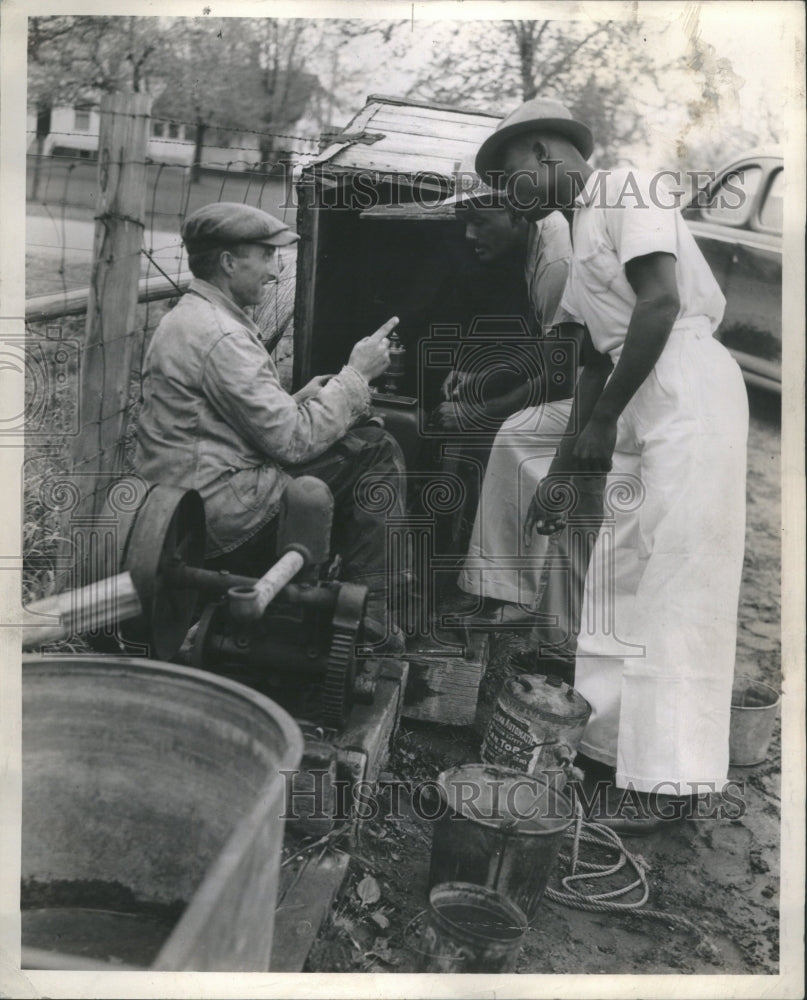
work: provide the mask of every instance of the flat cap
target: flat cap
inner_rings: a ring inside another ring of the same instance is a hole
[[[592,154],[594,143],[592,133],[586,125],[574,119],[570,111],[558,101],[538,97],[524,103],[501,121],[494,131],[482,144],[477,153],[475,163],[477,173],[484,179],[489,179],[492,171],[501,170],[502,151],[507,142],[518,135],[533,131],[553,132],[564,136],[570,140],[586,160]]]
[[[279,247],[295,243],[299,238],[286,224],[263,210],[242,203],[216,202],[202,207],[186,218],[181,229],[181,235],[188,254],[196,254],[217,248],[246,243],[253,243]]]

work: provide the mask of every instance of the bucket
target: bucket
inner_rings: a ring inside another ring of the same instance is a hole
[[[514,971],[518,955],[527,926],[527,918],[517,906],[497,892],[477,885],[460,882],[450,882],[431,888],[421,939],[418,972],[463,973],[505,973]]]
[[[564,768],[571,763],[591,712],[591,706],[580,694],[558,677],[533,674],[520,674],[505,681],[500,691],[498,701],[486,731],[481,750],[482,760],[534,775],[544,772],[556,772],[559,787],[563,787],[566,779]]]
[[[22,923],[23,967],[219,971],[265,971],[269,969],[284,822],[285,781],[279,771],[296,769],[302,756],[303,740],[295,721],[271,700],[237,683],[193,669],[142,659],[68,655],[24,658],[22,674]]]
[[[729,761],[732,766],[749,766],[762,763],[766,758],[781,700],[779,693],[772,686],[743,675],[739,675],[735,678],[732,690],[729,744]]]
[[[443,771],[437,778],[441,801],[441,813],[434,823],[429,882],[431,888],[443,882],[463,881],[496,890],[519,907],[531,922],[535,920],[543,894],[555,864],[563,837],[573,820],[573,802],[542,775],[530,776],[497,765],[469,764]]]

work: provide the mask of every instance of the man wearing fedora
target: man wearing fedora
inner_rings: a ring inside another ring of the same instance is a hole
[[[403,486],[404,461],[396,442],[379,427],[353,427],[370,413],[370,382],[389,366],[389,335],[399,321],[395,318],[355,344],[345,366],[333,377],[317,376],[292,396],[281,387],[277,370],[246,310],[262,302],[268,283],[277,279],[276,250],[299,239],[286,225],[266,212],[243,204],[222,202],[204,206],[186,219],[181,232],[194,278],[187,292],[156,328],[145,358],[143,400],[137,427],[136,469],[146,480],[198,490],[204,501],[207,527],[206,560],[209,567],[260,576],[275,560],[276,520],[282,494],[291,477],[306,473],[326,481],[335,499],[334,544],[342,559],[342,578],[368,586],[368,603],[365,630],[368,641],[383,641],[386,653],[404,649],[400,632],[388,622],[384,515],[364,507],[354,499],[354,485],[367,473],[380,474]],[[403,502],[399,489],[396,509],[402,514]]]
[[[515,110],[480,147],[475,164],[480,175],[505,188],[513,209],[533,220],[560,209],[572,226],[573,255],[562,306],[586,326],[596,351],[579,378],[569,428],[547,479],[539,487],[526,519],[525,532],[552,533],[564,520],[551,498],[552,488],[574,486],[576,475],[607,471],[606,512],[613,521],[601,530],[588,571],[576,661],[575,685],[593,707],[581,745],[584,755],[615,769],[615,786],[636,793],[640,807],[630,832],[648,831],[681,812],[698,792],[723,789],[728,769],[728,738],[738,602],[744,546],[747,397],[739,367],[713,335],[723,315],[725,299],[681,216],[659,192],[654,176],[630,169],[596,170],[587,162],[594,145],[590,130],[558,102],[538,98]]]

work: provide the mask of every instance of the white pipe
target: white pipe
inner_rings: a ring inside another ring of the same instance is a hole
[[[130,574],[125,572],[114,576],[105,578],[79,589],[71,590],[36,601],[24,606],[22,647],[26,649],[61,640],[77,634],[142,615],[142,606]]]
[[[228,591],[231,612],[234,619],[244,621],[256,620],[260,618],[270,603],[277,595],[296,575],[305,564],[305,559],[300,552],[292,550],[286,553],[250,588],[235,587]]]

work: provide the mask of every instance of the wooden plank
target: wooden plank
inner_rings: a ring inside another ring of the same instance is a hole
[[[28,298],[25,304],[25,321],[35,323],[58,318],[83,314],[87,311],[90,292],[90,288],[79,288],[66,292]],[[162,276],[142,278],[138,283],[137,301],[141,303],[157,301],[177,296],[185,291],[193,277],[190,271],[183,271],[180,275],[172,280]]]
[[[329,852],[318,861],[309,859],[298,879],[282,896],[275,911],[275,923],[270,968],[271,972],[297,972],[301,971],[311,947],[328,913],[345,876],[351,856],[342,852]],[[295,880],[299,870],[284,875],[284,881]]]
[[[452,657],[429,652],[420,654],[416,649],[408,654],[409,672],[402,713],[404,718],[424,720],[461,725],[471,725],[475,717],[479,687],[487,666],[489,655],[489,641],[487,633],[471,632],[469,638],[469,645],[466,657]]]
[[[151,96],[143,94],[110,94],[102,97],[101,104],[98,162],[99,200],[93,250],[93,265],[80,379],[81,390],[79,432],[74,444],[74,458],[77,462],[92,454],[110,455],[98,469],[99,473],[113,471],[116,426],[108,427],[103,418],[116,415],[117,437],[121,435],[128,394],[128,373],[131,369],[134,338],[126,336],[134,327],[140,268],[140,253],[145,226],[146,160]],[[84,502],[80,514],[97,514],[96,503]],[[91,350],[99,344],[102,350]]]
[[[377,682],[373,705],[355,705],[345,729],[336,740],[337,752],[362,753],[366,755],[366,760],[363,780],[375,783],[388,757],[390,743],[399,723],[403,701],[403,692],[408,678],[408,664],[404,661],[390,659],[380,661],[380,672]]]
[[[445,159],[452,158],[458,153],[462,156],[467,156],[469,149],[473,154],[491,132],[481,132],[476,136],[461,137],[457,138],[439,134],[415,134],[404,132],[389,132],[385,139],[371,146],[361,146],[369,155],[376,154],[381,156],[424,157]],[[359,154],[359,148],[354,146],[342,155]]]
[[[451,104],[413,100],[403,97],[374,94],[368,96],[367,103],[377,103],[392,107],[405,107],[409,109],[417,109],[426,112],[461,114],[459,115],[498,118],[503,117],[497,114],[476,109],[457,107]]]
[[[301,972],[309,951],[328,913],[347,871],[350,855],[337,851],[330,851],[319,860],[310,858],[298,866],[291,864],[282,869],[276,911],[271,966],[273,972]],[[335,740],[338,758],[352,771],[355,780],[375,782],[387,759],[391,740],[399,724],[408,669],[407,662],[389,659],[379,661],[379,673],[373,705],[354,705],[347,727]]]
[[[471,143],[458,144],[454,143],[450,148],[446,145],[430,153],[413,153],[409,151],[395,153],[389,152],[380,144],[374,146],[355,146],[340,153],[330,161],[330,166],[339,167],[353,171],[364,170],[409,175],[421,173],[436,173],[442,176],[453,177],[456,163],[475,152],[478,146]]]
[[[442,222],[453,221],[456,217],[454,204],[446,206],[442,205],[431,207],[415,202],[398,205],[379,205],[360,213],[360,218],[375,221],[388,221],[421,222],[438,221]]]
[[[450,141],[482,142],[494,129],[492,120],[483,125],[472,123],[466,121],[425,123],[423,119],[416,118],[396,120],[384,114],[378,114],[374,120],[374,127],[388,136],[416,135],[438,136]]]

